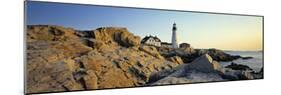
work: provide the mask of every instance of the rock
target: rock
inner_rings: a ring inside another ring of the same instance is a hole
[[[94,31],[93,36],[94,36],[96,40],[100,40],[105,42],[106,44],[109,43],[115,42],[121,45],[126,47],[139,46],[140,44],[140,38],[139,36],[135,36],[131,33],[125,28],[106,27],[101,27],[103,28],[99,28]]]
[[[76,30],[75,35],[76,35],[80,38],[94,38],[93,35],[93,30],[87,30],[89,31],[85,30],[87,31],[82,31]]]
[[[112,44],[109,45],[104,42],[104,41],[93,39],[84,39],[84,43],[88,46],[94,49],[96,49],[102,51],[106,50],[110,48],[116,48],[116,46]]]
[[[262,67],[258,73],[264,73],[264,68]]]
[[[153,46],[142,45],[139,49],[142,51],[143,51],[155,57],[160,59],[164,59],[159,53],[155,47]]]
[[[193,48],[189,47],[187,48],[179,48],[173,49],[168,52],[170,55],[175,55],[185,57],[186,55],[186,57],[191,55],[195,53],[196,52]]]
[[[27,92],[30,93],[42,92],[63,91],[67,91],[82,90],[84,89],[80,82],[76,80],[72,74],[75,73],[77,68],[79,68],[79,64],[78,64],[72,59],[70,58],[74,58],[88,52],[93,49],[86,46],[85,46],[81,43],[74,41],[64,41],[60,42],[56,41],[46,41],[38,40],[40,41],[33,40],[32,42],[28,42],[27,45],[27,81]]]
[[[192,48],[190,47],[186,47],[188,48],[183,48],[183,52],[187,53],[184,55],[191,55],[197,52]]]
[[[241,57],[243,60],[252,59],[254,57]]]
[[[27,92],[30,93],[46,92],[65,91],[69,91],[89,89],[98,89],[98,79],[94,72],[90,70],[84,71],[80,71],[85,67],[78,62],[74,59],[81,59],[80,57],[87,54],[89,52],[94,50],[90,47],[97,47],[98,49],[103,48],[108,46],[101,41],[91,40],[87,43],[83,42],[86,40],[78,37],[74,29],[59,27],[61,26],[37,25],[28,26],[27,33],[27,81]],[[92,46],[89,45],[90,41],[91,41]],[[121,74],[119,71],[115,73]],[[85,39],[91,39],[90,37]],[[131,78],[127,80],[132,80]]]
[[[183,64],[183,63],[182,59],[178,56],[172,56],[174,57],[170,57],[168,60],[178,64]]]
[[[177,84],[190,83],[194,83],[211,82],[224,81],[224,79],[222,79],[220,75],[216,73],[205,73],[193,71],[190,71],[185,74],[169,76],[159,80],[149,85],[166,85]]]
[[[65,41],[69,39],[78,39],[78,38],[75,34],[75,30],[70,28],[65,28],[60,26],[42,25],[31,25],[27,26],[27,42],[38,41]]]
[[[205,54],[207,54],[211,56],[213,60],[220,61],[232,61],[241,58],[241,56],[237,55],[232,55],[228,54],[221,50],[215,49],[194,49],[191,47],[185,47],[184,45],[184,48],[177,48],[177,49],[165,47],[157,47],[157,49],[160,53],[160,54],[166,58],[172,57],[175,56],[180,56],[184,63],[189,63],[193,61],[197,58]]]
[[[227,66],[223,69],[221,70],[222,72],[221,76],[225,79],[232,80],[245,80],[258,79],[262,79],[263,77],[263,73],[261,72],[256,72],[248,66],[247,65],[237,64],[232,62],[231,64]]]
[[[164,47],[156,47],[160,54],[163,55],[168,55],[168,53],[170,53],[173,49],[174,51],[174,48]]]
[[[221,50],[215,49],[194,49],[191,47],[187,47],[175,49],[171,48],[163,47],[157,47],[157,48],[161,55],[165,57],[166,58],[168,58],[174,56],[180,56],[182,59],[184,63],[189,63],[193,61],[197,58],[205,54],[207,54],[211,56],[212,58],[213,59],[217,61],[232,61],[243,57],[239,56],[240,55],[232,55],[228,54]]]
[[[230,68],[234,70],[252,70],[249,66],[240,64],[237,64],[233,62],[231,64],[225,67],[226,68]]]
[[[71,74],[76,71],[77,66],[73,60],[69,59],[48,63],[44,60],[39,61],[40,57],[36,59],[33,59],[38,61],[33,63],[30,62],[30,60],[27,64],[27,92],[30,93],[44,92],[59,91],[67,91],[82,90],[83,88],[83,86],[75,80],[74,76]]]
[[[79,56],[87,53],[93,49],[89,47],[84,45],[83,43],[76,41],[68,41],[66,42],[58,42],[57,44],[53,44],[50,48],[49,46],[50,49],[55,49],[63,53],[64,56],[68,57],[75,56]]]
[[[155,82],[149,85],[154,85],[152,86],[157,85],[167,85],[178,84],[191,83],[191,80],[190,80],[186,78],[171,77],[166,77],[162,79],[157,81],[158,82]]]
[[[145,52],[132,49],[133,48],[122,49],[125,47],[120,47],[120,48],[109,51],[103,51],[102,53],[97,51],[92,51],[86,55],[80,58],[81,62],[85,68],[85,70],[90,70],[94,72],[99,77],[97,81],[98,89],[103,88],[129,87],[135,86],[139,86],[143,85],[147,82],[149,81],[150,77],[153,72],[157,72],[166,69],[170,69],[178,65],[176,63],[172,63],[163,59],[158,59],[151,55]],[[144,54],[148,55],[146,57],[142,56]],[[84,81],[86,82],[88,81],[86,80]],[[87,80],[89,81],[93,81],[91,80]]]
[[[213,81],[223,81],[222,75],[241,78],[250,79],[259,75],[251,72],[232,70],[239,73],[232,75],[227,72],[220,73],[222,68],[217,60],[229,60],[229,56],[231,56],[221,52],[213,51],[207,51],[211,54],[204,52],[200,52],[190,47],[176,49],[164,47],[159,47],[140,45],[140,38],[129,32],[126,28],[110,27],[104,27],[88,31],[80,31],[69,28],[65,28],[60,26],[40,25],[30,25],[27,30],[27,93],[34,93],[45,92],[68,91],[96,89],[127,87],[132,87],[150,85],[182,83],[204,82]],[[214,57],[216,61],[211,58]]]
[[[196,51],[192,48],[191,47],[187,48],[178,48],[174,49],[176,48],[161,47],[157,47],[157,49],[160,53],[160,54],[166,58],[166,59],[170,59],[169,58],[174,56],[178,56],[182,59],[184,63],[189,63],[191,62],[198,57],[200,56],[198,55],[196,55]]]
[[[84,75],[82,80],[80,81],[83,81],[85,86],[85,89],[90,89],[88,90],[93,89],[98,89],[98,78],[93,70],[88,70],[86,73],[86,75]]]
[[[246,70],[248,71],[243,71],[241,75],[243,76],[241,76],[242,78],[240,79],[244,79],[249,80],[254,79],[254,77],[252,73],[254,72],[252,71]]]
[[[221,75],[222,77],[223,78],[227,80],[248,80],[255,79],[253,73],[253,71],[249,70],[234,70],[227,68],[223,70]]]
[[[221,71],[222,68],[220,63],[216,61],[213,61],[212,64],[214,69],[218,71]]]
[[[81,62],[87,71],[92,71],[98,78],[98,80],[97,81],[94,77],[94,80],[85,80],[85,82],[91,82],[95,81],[98,83],[97,86],[99,88],[107,88],[124,87],[129,87],[135,84],[134,83],[133,77],[126,76],[122,70],[116,66],[118,64],[113,62],[115,61],[110,61],[106,56],[102,56],[100,53],[94,52],[92,52],[87,55],[81,57]],[[91,84],[88,85],[91,86]],[[116,80],[117,79],[119,80]]]
[[[215,49],[198,49],[200,50],[196,50],[198,54],[198,55],[209,54],[214,60],[219,61],[231,61],[241,58],[241,56],[237,55],[231,55],[226,53],[221,50]]]
[[[31,42],[27,43],[27,58],[28,62],[26,63],[31,63],[31,64],[35,63],[39,63],[42,61],[46,61],[46,63],[52,63],[57,61],[64,60],[68,58],[73,58],[84,54],[92,50],[92,49],[88,47],[83,45],[82,43],[74,42],[67,42],[69,41],[61,42],[57,42],[39,41],[33,41],[35,42]],[[30,68],[34,69],[32,66]]]
[[[92,31],[77,31],[73,29],[56,26],[42,25],[38,26],[28,26],[27,36],[28,40],[27,45],[27,93],[51,92],[62,91],[69,91],[93,89],[113,88],[122,87],[129,87],[142,86],[149,82],[151,74],[165,70],[171,69],[177,66],[181,63],[179,58],[175,58],[175,63],[164,59],[155,47],[145,46],[139,47],[140,39],[129,32],[124,28],[116,28],[112,27],[102,28]]]
[[[261,70],[258,72],[254,72],[252,73],[255,80],[256,79],[263,79],[264,77],[264,72],[262,67]]]
[[[172,70],[158,73],[158,74],[155,75],[163,75],[161,76],[153,76],[154,78],[158,78],[158,80],[150,83],[149,85],[165,85],[170,84],[187,83],[206,82],[220,81],[224,81],[224,80],[220,75],[219,71],[221,68],[220,64],[217,62],[212,60],[212,58],[207,54],[205,54],[198,58],[193,61],[192,63],[188,64],[182,64]]]
[[[188,67],[188,69],[192,69],[198,71],[207,73],[211,72],[215,72],[214,71],[219,69],[220,68],[220,64],[218,62],[214,61],[213,60],[208,54],[204,54],[206,55],[203,55],[200,57],[196,59],[186,67]]]

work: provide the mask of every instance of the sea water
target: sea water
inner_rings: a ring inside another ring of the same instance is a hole
[[[254,57],[251,59],[238,59],[233,61],[234,63],[246,65],[253,69],[253,70],[257,72],[260,71],[263,66],[263,52],[261,51],[224,51],[227,53],[231,55],[239,55],[243,57]],[[231,64],[231,62],[220,62],[223,67],[224,65],[224,67]]]

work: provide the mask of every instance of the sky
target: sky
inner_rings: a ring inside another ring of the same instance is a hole
[[[193,12],[174,11],[145,9],[127,8],[112,7],[98,6],[82,5],[72,4],[52,3],[40,2],[34,2],[28,1],[26,9],[26,21],[27,25],[35,25],[39,24],[44,25],[58,25],[66,27],[70,27],[74,28],[78,30],[92,30],[101,27],[125,27],[131,32],[143,38],[147,35],[151,35],[156,36],[161,39],[162,42],[171,42],[172,34],[172,24],[175,23],[177,24],[177,34],[179,43],[189,43],[194,48],[215,48],[225,50],[241,50],[245,51],[250,50],[262,50],[263,44],[263,31],[262,27],[263,23],[262,17],[258,16],[224,15],[226,14],[216,14]]]

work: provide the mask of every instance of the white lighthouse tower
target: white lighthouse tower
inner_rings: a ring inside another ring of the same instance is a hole
[[[173,24],[172,33],[172,47],[174,48],[178,48],[177,36],[176,29],[177,31],[176,23]]]

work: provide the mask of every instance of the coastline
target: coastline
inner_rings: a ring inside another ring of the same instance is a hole
[[[135,35],[125,28],[115,27],[103,27],[90,31],[81,31],[70,28],[64,28],[63,26],[41,25],[32,25],[27,27],[27,70],[28,75],[27,88],[28,93],[63,91],[68,91],[96,89],[127,87],[133,87],[149,85],[164,85],[184,83],[195,83],[206,82],[223,81],[242,80],[263,79],[263,71],[261,70],[258,72],[252,70],[252,68],[246,65],[236,64],[230,64],[227,69],[219,63],[222,62],[229,62],[245,58],[244,56],[227,54],[226,52],[218,49],[196,49],[187,44],[185,47],[175,48],[142,44],[139,36]]]
[[[245,56],[250,57],[254,57],[251,59],[241,59],[233,60],[234,63],[246,65],[250,67],[255,71],[257,72],[258,71],[262,68],[263,68],[263,64],[262,59],[263,61],[263,56],[262,52],[258,51],[224,51],[227,53],[233,55],[239,55],[245,57]],[[231,62],[219,62],[224,66],[226,66],[231,64]]]

